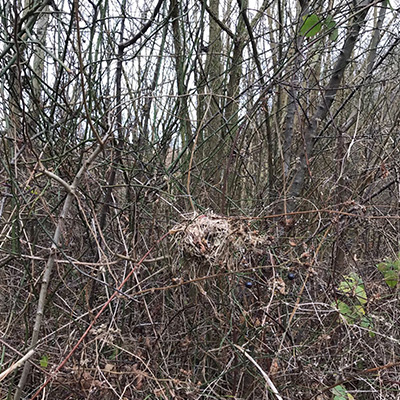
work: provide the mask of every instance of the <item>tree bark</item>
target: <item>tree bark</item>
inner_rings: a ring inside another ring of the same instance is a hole
[[[331,78],[326,88],[315,113],[309,121],[305,129],[304,136],[304,148],[300,151],[298,164],[289,191],[289,198],[299,197],[304,189],[305,179],[309,166],[309,160],[312,156],[317,132],[319,125],[326,117],[334,101],[336,94],[339,89],[346,68],[351,61],[351,55],[360,33],[361,29],[365,22],[365,18],[374,2],[373,0],[364,0],[359,3],[355,10],[353,19],[350,23],[350,26],[340,54],[333,69]],[[288,212],[294,211],[295,204],[293,201],[288,201]]]

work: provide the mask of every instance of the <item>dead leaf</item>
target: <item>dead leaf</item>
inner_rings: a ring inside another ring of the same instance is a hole
[[[279,371],[280,369],[279,364],[277,358],[274,358],[271,363],[270,369],[269,372],[271,376],[276,375]]]
[[[113,364],[109,364],[109,363],[105,365],[104,370],[105,372],[109,372],[113,370],[114,369],[114,365]]]

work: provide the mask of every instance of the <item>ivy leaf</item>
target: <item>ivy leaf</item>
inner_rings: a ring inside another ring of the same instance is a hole
[[[319,18],[316,14],[310,14],[312,15],[305,16],[303,17],[303,21],[304,21],[302,26],[300,29],[300,34],[306,37],[310,37],[314,36],[320,32],[322,25]]]

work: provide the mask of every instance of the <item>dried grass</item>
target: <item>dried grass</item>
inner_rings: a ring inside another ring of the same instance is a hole
[[[230,218],[210,213],[199,215],[187,215],[184,222],[175,226],[172,231],[175,235],[175,242],[177,247],[184,256],[195,258],[200,262],[204,262],[213,265],[222,265],[229,270],[234,270],[238,265],[238,261],[247,264],[251,261],[267,254],[273,240],[271,236],[262,234],[247,221],[233,217]]]

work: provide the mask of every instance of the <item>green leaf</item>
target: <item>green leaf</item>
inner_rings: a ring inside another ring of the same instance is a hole
[[[363,307],[360,305],[355,305],[354,308],[356,314],[361,317],[365,315],[365,311]]]
[[[353,272],[348,275],[344,276],[344,280],[340,284],[338,288],[339,292],[348,296],[354,296],[358,300],[360,304],[364,305],[367,301],[367,297],[364,285],[361,277],[354,273]]]
[[[347,304],[340,300],[337,301],[337,306],[340,313],[344,316],[352,315],[351,314],[352,312],[350,308]]]
[[[331,32],[330,36],[330,40],[334,42],[335,41],[337,40],[339,33],[338,28],[336,28]]]
[[[359,324],[362,328],[373,329],[373,322],[366,314],[364,306],[367,302],[367,296],[362,279],[358,274],[353,272],[348,275],[344,276],[342,281],[338,287],[338,291],[350,299],[347,301],[337,300],[336,305],[340,313],[347,323],[351,325]],[[375,337],[374,333],[370,331],[370,337]]]
[[[349,324],[354,324],[363,320],[364,317],[368,323],[368,327],[370,327],[369,319],[365,316],[365,312],[364,308],[360,305],[350,306],[344,302],[338,299],[337,303],[337,307],[340,313],[346,320]]]
[[[349,325],[353,325],[358,324],[362,327],[368,329],[373,329],[373,322],[369,317],[365,315],[365,310],[362,305],[350,306],[344,302],[339,299],[336,304],[337,308],[338,308],[339,312]],[[370,330],[368,335],[371,337],[375,337],[375,333]],[[335,304],[332,305],[335,306]]]
[[[387,271],[385,274],[385,281],[387,285],[391,288],[393,288],[397,286],[398,280],[398,272],[396,271]]]
[[[328,16],[325,20],[324,23],[327,29],[332,29],[336,27],[336,23],[333,18],[332,16]]]
[[[350,274],[345,276],[344,275],[344,279],[340,284],[338,290],[343,294],[351,294],[354,290],[358,283],[358,282],[354,274]]]
[[[334,396],[334,400],[354,400],[354,398],[349,392],[348,394],[346,390],[342,385],[338,385],[332,389],[332,393]]]
[[[363,284],[359,284],[355,289],[355,295],[360,304],[365,305],[367,302],[367,295]]]
[[[399,253],[399,257],[395,260],[388,259],[385,261],[377,265],[378,270],[383,274],[386,284],[391,288],[392,288],[396,287],[399,281],[400,259],[400,255]]]
[[[319,18],[316,14],[310,14],[312,15],[304,16],[303,19],[303,24],[301,28],[300,29],[300,34],[306,37],[310,37],[314,36],[320,32],[322,25]]]
[[[361,319],[360,325],[365,328],[372,328],[372,324],[370,319],[368,317],[364,316]]]
[[[334,400],[347,400],[347,394],[346,390],[343,386],[339,385],[332,389],[332,393],[334,396]]]
[[[48,357],[47,355],[43,355],[41,359],[40,360],[40,366],[43,368],[47,368],[48,364]]]
[[[359,316],[356,310],[352,307],[351,307],[344,302],[338,299],[337,303],[337,307],[340,313],[350,325],[355,324],[359,318]]]
[[[327,16],[327,17],[324,22],[324,24],[327,30],[331,32],[330,33],[329,37],[331,41],[336,41],[338,37],[338,30],[336,21],[334,20],[332,16]]]
[[[371,329],[369,332],[369,337],[374,338],[375,338],[376,335],[375,332],[374,333]]]

